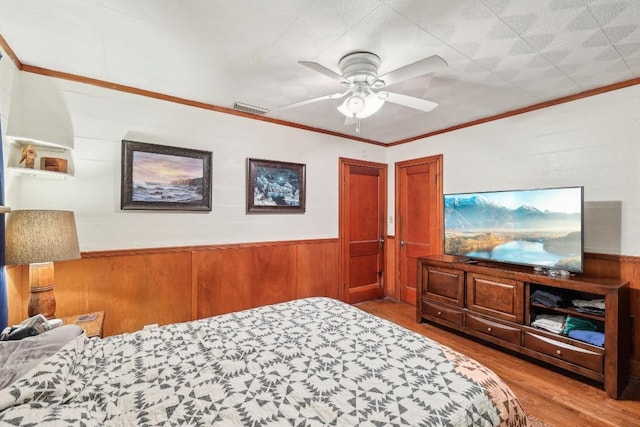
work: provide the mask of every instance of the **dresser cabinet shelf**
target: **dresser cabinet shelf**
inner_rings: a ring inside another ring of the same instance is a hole
[[[417,322],[427,321],[450,328],[602,383],[609,397],[618,398],[629,380],[630,337],[629,284],[618,279],[590,277],[576,275],[568,278],[552,277],[534,273],[532,268],[489,263],[470,264],[459,258],[447,256],[434,256],[418,259]],[[589,320],[604,330],[605,343],[603,347],[535,327],[531,324],[539,314],[557,314]],[[537,290],[561,294],[567,299],[604,299],[605,307],[604,315],[585,313],[568,306],[555,307],[530,302],[531,294]]]
[[[600,321],[604,322],[605,318],[604,316],[581,312],[571,308],[567,308],[557,307],[552,308],[536,303],[532,303],[531,306],[533,308],[537,308],[541,310],[546,310],[551,312],[560,313],[593,320]]]

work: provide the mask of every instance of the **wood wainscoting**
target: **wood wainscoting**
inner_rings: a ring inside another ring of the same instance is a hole
[[[631,356],[630,372],[632,377],[636,378],[640,378],[640,257],[634,256],[614,255],[590,253],[585,253],[585,274],[592,276],[615,277],[629,282],[630,286],[629,292],[631,320],[628,330],[628,336],[621,336],[620,339],[626,339],[630,340]]]
[[[145,325],[175,323],[308,296],[326,296],[339,298],[339,246],[338,239],[311,240],[206,246],[124,250],[82,253],[82,259],[55,263],[55,292],[57,305],[56,316],[61,317],[96,311],[105,311],[104,336],[139,330]],[[28,266],[7,267],[9,310],[9,324],[16,324],[27,317],[28,289]]]
[[[386,256],[385,263],[385,297],[390,299],[399,300],[399,293],[397,289],[397,277],[399,274],[396,264],[396,240],[394,235],[388,235],[386,238],[386,245],[385,252]]]
[[[165,324],[185,321],[286,300],[310,296],[326,296],[339,298],[339,265],[340,247],[338,239],[311,240],[189,247],[126,250],[83,253],[80,260],[55,263],[55,291],[58,317],[98,311],[105,311],[104,336],[134,331],[152,323]],[[622,339],[631,339],[631,375],[640,379],[640,257],[586,253],[585,258],[585,274],[620,278],[630,282],[630,304],[632,319],[629,336]],[[9,324],[16,324],[27,317],[28,289],[28,266],[11,266],[7,268],[9,310]],[[387,238],[386,283],[387,297],[398,299],[397,273],[391,247],[397,243],[392,235]]]

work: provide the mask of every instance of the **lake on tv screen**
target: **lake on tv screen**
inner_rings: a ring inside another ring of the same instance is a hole
[[[580,188],[552,190],[560,193],[549,193],[550,190],[531,190],[518,194],[492,193],[445,196],[445,253],[455,255],[499,261],[544,266],[575,271],[582,271],[582,219],[581,215],[582,197]],[[533,193],[544,192],[543,198]]]
[[[544,249],[544,244],[539,242],[533,242],[517,240],[505,243],[498,246],[489,251],[473,251],[464,255],[474,258],[492,259],[502,261],[518,263],[533,264],[551,267],[555,267],[557,263],[566,257],[549,252]]]

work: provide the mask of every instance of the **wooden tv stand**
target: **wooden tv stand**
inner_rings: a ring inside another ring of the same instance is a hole
[[[568,278],[552,277],[534,272],[532,267],[507,266],[488,262],[468,263],[463,259],[447,256],[432,256],[418,259],[417,322],[429,321],[461,332],[603,383],[606,394],[617,399],[628,382],[630,346],[629,284],[618,279],[598,278],[576,275]],[[543,313],[568,315],[603,323],[606,344],[601,347],[530,326],[536,316]],[[571,307],[553,308],[530,302],[530,296],[536,290],[566,294],[569,299],[592,299],[603,298],[605,302],[605,316],[581,313]]]

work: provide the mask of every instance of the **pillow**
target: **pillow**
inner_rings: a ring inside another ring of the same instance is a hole
[[[50,330],[38,335],[15,341],[0,341],[0,390],[10,385],[43,360],[55,353],[66,344],[83,333],[83,329],[77,325],[64,325],[57,328]]]

